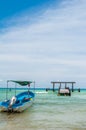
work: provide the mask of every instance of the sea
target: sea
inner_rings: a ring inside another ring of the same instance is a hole
[[[21,113],[14,113],[0,112],[0,130],[86,130],[86,89],[82,89],[79,93],[77,89],[73,92],[72,92],[71,96],[58,96],[57,93],[57,89],[55,92],[51,91],[47,91],[44,89],[37,89],[33,92],[35,92],[35,99],[33,105],[23,112]],[[0,89],[0,101],[3,101],[5,98],[6,93],[6,89]],[[16,94],[15,93],[13,89],[9,89],[9,99],[12,95]],[[16,92],[17,93],[18,93],[25,90],[22,89],[18,89]]]

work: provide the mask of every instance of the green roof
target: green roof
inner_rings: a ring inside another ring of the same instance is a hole
[[[8,80],[8,82],[12,82],[17,83],[22,86],[30,85],[30,84],[34,82],[30,81],[20,81],[12,80]]]

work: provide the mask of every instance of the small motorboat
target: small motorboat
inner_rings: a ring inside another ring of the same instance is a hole
[[[20,93],[14,96],[10,99],[8,99],[8,95],[7,97],[8,93],[8,82],[13,82],[18,84],[22,86],[27,86],[27,84],[30,88],[30,84],[33,83],[34,83],[34,89],[35,87],[35,82],[27,81],[22,81],[8,80],[7,83],[6,99],[7,100],[0,102],[0,111],[5,112],[22,112],[23,111],[32,105],[34,100],[35,94],[35,93],[30,91],[29,89],[26,91]]]
[[[71,96],[71,92],[69,88],[70,87],[65,87],[67,88],[59,88],[58,92],[58,96]]]

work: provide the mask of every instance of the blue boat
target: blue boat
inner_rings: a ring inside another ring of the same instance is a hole
[[[27,84],[30,89],[30,84],[33,83],[34,83],[34,89],[35,87],[35,82],[29,81],[22,81],[8,80],[7,83],[6,99],[7,100],[0,102],[0,111],[5,112],[22,112],[23,111],[32,105],[34,101],[35,95],[36,94],[28,89],[27,91],[22,92],[17,95],[16,94],[16,86],[15,89],[15,95],[10,99],[8,99],[8,83],[11,82],[15,82],[13,83],[18,84],[22,86],[27,86]]]

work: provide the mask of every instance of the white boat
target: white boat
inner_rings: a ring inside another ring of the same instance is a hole
[[[18,81],[10,80],[8,81],[7,82],[7,87],[6,96],[6,100],[1,102],[0,103],[0,111],[9,112],[22,112],[23,111],[32,105],[35,97],[35,93],[32,92],[28,90],[29,91],[26,91],[22,92],[17,95],[14,96],[10,99],[7,98],[8,92],[8,82],[13,82],[18,84],[22,86],[24,86],[28,85],[30,88],[30,84],[34,82],[28,81]],[[35,86],[35,81],[34,83],[34,88]]]
[[[71,96],[71,92],[69,88],[59,88],[58,93],[59,96]]]

